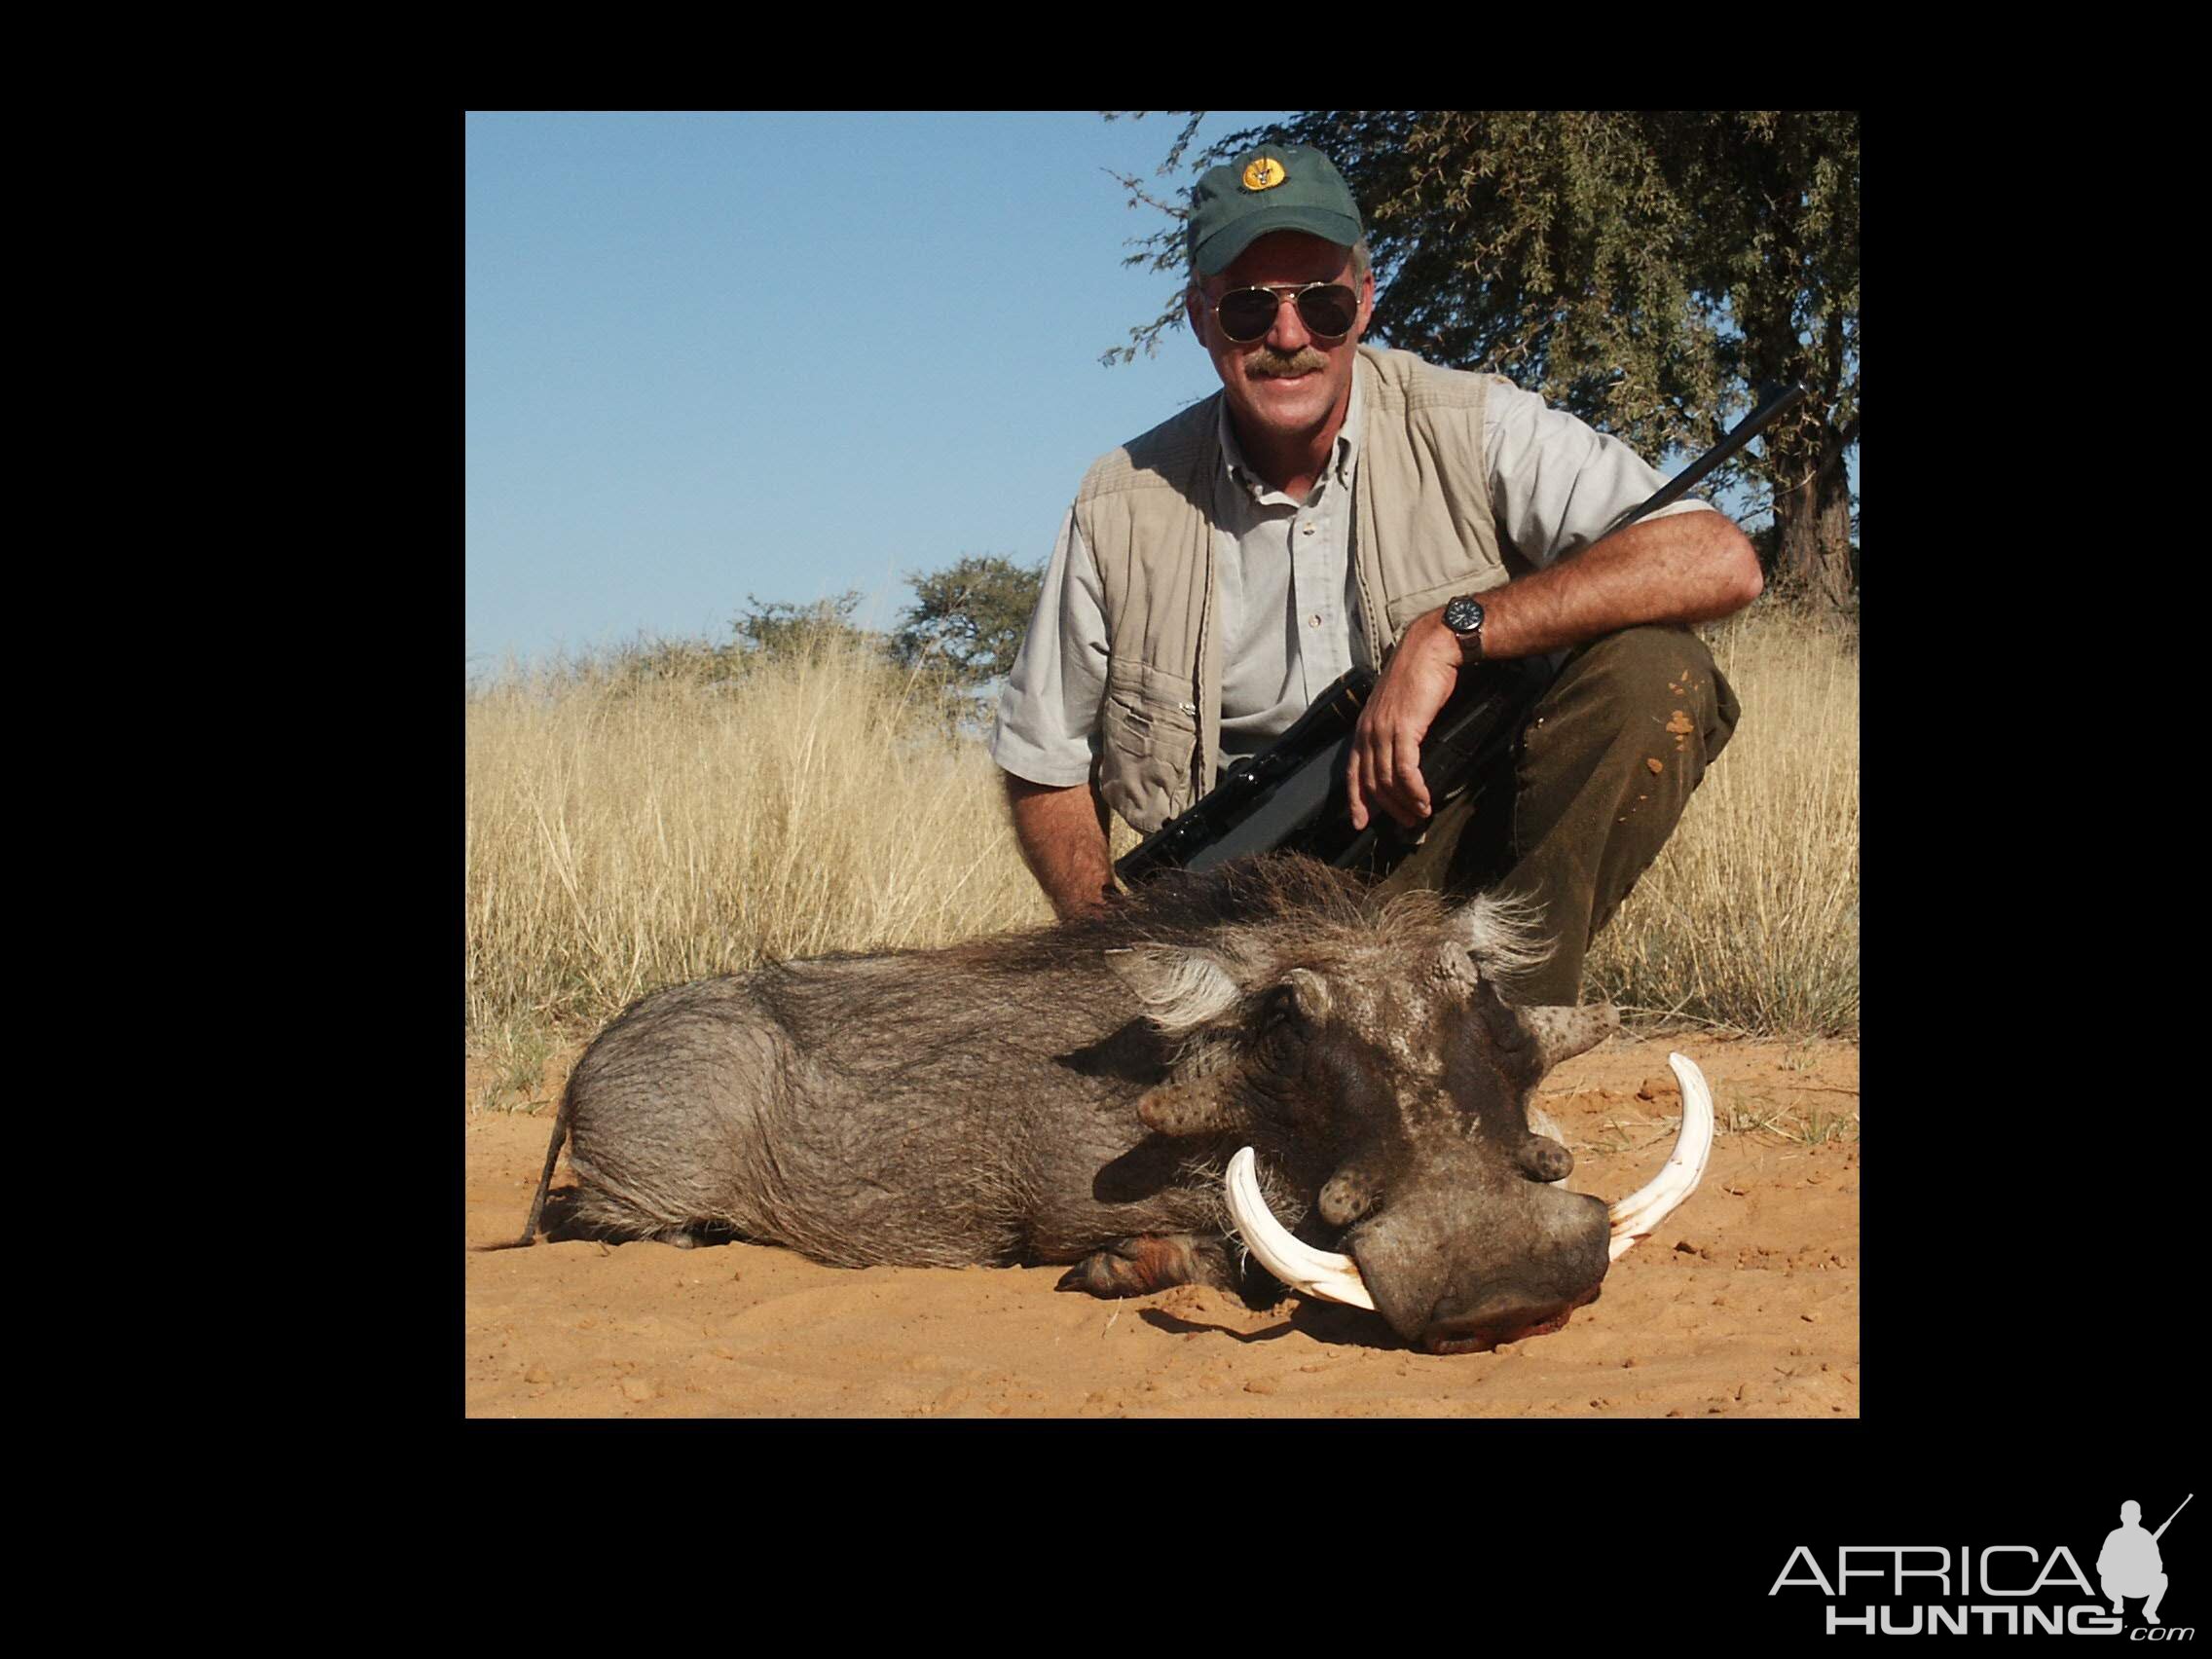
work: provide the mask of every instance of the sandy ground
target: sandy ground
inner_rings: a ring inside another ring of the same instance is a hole
[[[1053,1291],[1063,1268],[832,1270],[781,1248],[736,1244],[682,1250],[652,1243],[541,1242],[530,1249],[464,1253],[463,1399],[468,1417],[1086,1418],[1143,1417],[1857,1417],[1859,1410],[1859,1070],[1856,1045],[1746,1043],[1682,1036],[1611,1044],[1559,1067],[1539,1093],[1577,1154],[1572,1188],[1617,1198],[1644,1182],[1666,1157],[1679,1105],[1667,1051],[1690,1054],[1711,1081],[1722,1128],[1703,1186],[1660,1233],[1615,1264],[1599,1298],[1559,1332],[1482,1354],[1432,1356],[1405,1346],[1375,1313],[1293,1298],[1260,1313],[1230,1293],[1188,1286],[1116,1303]],[[464,1090],[465,1242],[516,1237],[534,1191],[572,1050],[548,1062],[530,1110],[485,1109],[487,1072],[471,1062]]]

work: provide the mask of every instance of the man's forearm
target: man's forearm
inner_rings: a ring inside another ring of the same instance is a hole
[[[1013,820],[1025,862],[1062,920],[1095,909],[1115,891],[1105,807],[1088,783],[1061,789],[1036,784],[1008,773],[1004,780]]]
[[[1482,633],[1485,657],[1499,659],[1528,656],[1570,647],[1634,625],[1705,622],[1731,614],[1757,598],[1763,584],[1754,548],[1739,529],[1721,513],[1696,510],[1641,521],[1604,538],[1570,558],[1481,595],[1486,612]]]

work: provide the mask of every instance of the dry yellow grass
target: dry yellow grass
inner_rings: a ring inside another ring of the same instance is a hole
[[[654,986],[830,950],[923,946],[1050,919],[1007,825],[996,770],[977,739],[954,729],[937,693],[833,636],[797,654],[729,668],[698,650],[644,649],[534,674],[511,673],[466,695],[464,829],[467,1017],[472,1043],[503,1063],[527,1061],[556,1026],[581,1035]],[[1744,699],[1745,721],[1696,795],[1674,841],[1593,948],[1585,995],[1748,1030],[1815,1035],[1857,1023],[1858,768],[1856,653],[1847,635],[1764,608],[1714,633],[1716,657]],[[1118,824],[1117,853],[1134,841]]]
[[[466,709],[466,966],[469,1025],[479,1041],[498,1046],[549,1022],[596,1024],[654,986],[830,950],[923,946],[1049,919],[1050,910],[1025,870],[1002,806],[997,772],[979,744],[953,733],[932,689],[832,640],[713,685],[702,677],[634,678],[619,661],[502,680],[469,694]]]
[[[1591,946],[1586,963],[1585,999],[1605,995],[1639,1015],[1673,1015],[1766,1035],[1835,1035],[1855,1030],[1859,1019],[1859,709],[1857,635],[1851,628],[1769,604],[1705,632],[1715,659],[1743,702],[1743,718],[1727,749],[1709,770],[1666,850]]]

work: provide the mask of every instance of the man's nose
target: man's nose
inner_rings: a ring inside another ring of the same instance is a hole
[[[1278,296],[1276,314],[1267,338],[1270,347],[1286,354],[1294,353],[1312,343],[1310,334],[1305,325],[1297,305],[1290,296]]]

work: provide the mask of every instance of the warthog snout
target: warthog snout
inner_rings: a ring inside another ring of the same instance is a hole
[[[1385,1198],[1374,1217],[1348,1231],[1342,1242],[1380,1311],[1401,1338],[1434,1353],[1476,1351],[1563,1325],[1570,1311],[1596,1298],[1607,1270],[1608,1220],[1603,1199],[1519,1179],[1510,1186],[1463,1168],[1424,1180],[1415,1191]]]

